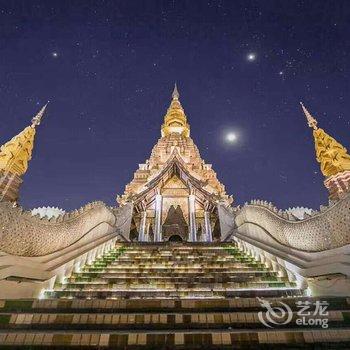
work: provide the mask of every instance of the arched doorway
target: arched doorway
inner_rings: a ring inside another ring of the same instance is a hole
[[[168,241],[171,242],[183,242],[183,240],[181,236],[179,235],[172,235],[170,236]]]
[[[163,241],[170,241],[171,236],[179,236],[181,239],[181,241],[186,241],[188,234],[188,227],[181,208],[178,204],[175,208],[172,204],[169,209],[165,220],[162,226]]]

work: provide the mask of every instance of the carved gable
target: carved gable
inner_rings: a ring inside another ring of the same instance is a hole
[[[167,181],[164,185],[161,190],[162,195],[165,196],[188,196],[189,194],[189,190],[185,183],[176,175],[175,175]]]

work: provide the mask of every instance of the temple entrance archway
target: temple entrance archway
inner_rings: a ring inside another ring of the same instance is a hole
[[[171,242],[183,242],[183,240],[181,236],[176,234],[177,235],[173,235],[169,237],[168,241]]]
[[[179,236],[181,239],[181,241],[186,241],[188,236],[188,227],[181,208],[178,204],[177,206],[171,205],[168,211],[165,221],[162,226],[162,233],[164,241],[169,241],[169,238]]]

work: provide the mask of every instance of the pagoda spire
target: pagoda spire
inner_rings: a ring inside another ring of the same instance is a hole
[[[32,124],[33,127],[37,126],[41,124],[41,121],[45,113],[47,106],[49,102],[49,100],[31,120]]]
[[[331,193],[331,198],[339,198],[340,193],[349,190],[350,180],[350,156],[347,152],[347,149],[322,129],[317,127],[317,121],[301,102],[301,106],[306,117],[309,127],[313,129],[314,142],[315,142],[316,159],[320,164],[321,171],[325,178],[325,185]]]
[[[47,104],[40,109],[40,110],[32,119],[32,124],[23,130],[9,141],[0,147],[0,201],[4,200],[16,202],[18,198],[19,186],[21,185],[22,181],[21,177],[25,174],[28,168],[28,164],[32,157],[32,152],[34,145],[36,131],[36,127],[40,124],[47,106]]]
[[[180,102],[179,97],[180,95],[178,91],[177,84],[175,83],[174,89],[172,93],[172,99],[170,105],[164,118],[164,122],[162,126],[161,132],[163,137],[168,135],[174,133],[180,134],[188,137],[190,134],[190,128],[183,108]]]
[[[314,129],[315,130],[317,130],[317,121],[310,113],[306,108],[302,102],[300,102],[300,104],[305,115],[308,123],[308,126]]]
[[[179,95],[180,96],[178,91],[177,84],[175,81],[174,89],[172,94],[172,98],[175,99],[179,99]]]

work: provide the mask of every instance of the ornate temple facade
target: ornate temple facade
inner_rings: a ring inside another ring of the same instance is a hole
[[[44,207],[25,210],[20,205],[20,187],[34,149],[36,130],[42,119],[46,106],[32,119],[32,123],[0,148],[0,348],[29,347],[138,349],[163,348],[176,350],[198,348],[219,349],[246,348],[251,345],[257,349],[277,349],[287,345],[296,349],[313,348],[311,344],[332,344],[332,348],[350,348],[349,314],[350,309],[350,156],[345,147],[319,127],[316,120],[302,104],[302,109],[313,132],[316,154],[329,194],[328,202],[317,210],[301,207],[283,210],[266,201],[256,199],[238,206],[227,193],[212,167],[203,160],[190,135],[190,127],[176,85],[161,129],[161,136],[147,160],[139,166],[123,194],[117,197],[118,206],[111,207],[102,202],[92,202],[79,209],[70,212],[57,208]],[[329,313],[321,319],[321,327],[315,323],[297,324],[298,306],[308,304],[314,314],[319,312],[319,302],[329,306]]]
[[[124,194],[116,199],[122,205],[131,201],[134,207],[130,239],[145,242],[177,241],[202,242],[210,242],[220,239],[220,223],[218,211],[218,203],[228,206],[232,203],[232,198],[226,194],[224,185],[219,182],[211,164],[207,164],[201,157],[198,149],[190,136],[190,128],[183,108],[180,102],[176,85],[172,95],[172,100],[165,116],[161,131],[161,137],[153,148],[149,159],[144,163],[139,165],[139,169],[135,172],[133,180],[126,186]]]
[[[41,252],[43,248],[36,245],[52,236],[52,243],[45,247],[48,253],[65,245],[62,236],[74,229],[67,242],[73,237],[86,237],[86,233],[95,230],[101,231],[101,235],[114,231],[125,240],[133,242],[201,242],[205,243],[226,241],[238,237],[243,231],[246,236],[253,230],[256,237],[257,230],[262,229],[278,242],[297,249],[308,251],[320,251],[346,245],[349,239],[347,204],[350,186],[350,157],[345,147],[319,127],[316,120],[302,104],[302,109],[313,132],[317,160],[320,164],[321,171],[325,177],[324,184],[329,191],[329,204],[320,207],[320,211],[297,207],[286,210],[277,209],[273,204],[260,200],[255,200],[242,206],[234,206],[233,197],[226,193],[225,187],[218,179],[212,165],[205,162],[190,135],[190,126],[180,100],[176,84],[161,129],[161,137],[153,148],[149,158],[136,170],[130,183],[126,185],[124,193],[117,197],[118,207],[111,208],[102,203],[91,203],[78,210],[67,212],[61,209],[44,207],[25,211],[18,204],[20,185],[32,156],[37,128],[45,113],[46,105],[33,117],[31,125],[0,147],[0,203],[3,207],[0,218],[5,225],[1,225],[0,248],[19,253],[27,251],[35,255],[36,248]],[[31,237],[33,233],[33,239],[29,242],[21,237]],[[28,228],[27,233],[23,233],[23,227]],[[35,235],[38,231],[45,236]],[[89,215],[85,211],[92,211]],[[119,228],[118,223],[123,223]]]

